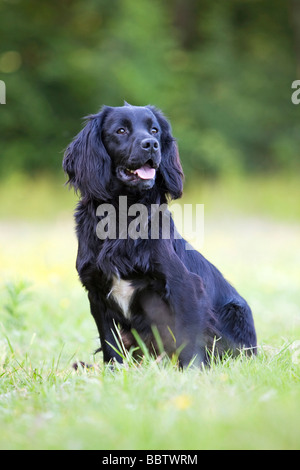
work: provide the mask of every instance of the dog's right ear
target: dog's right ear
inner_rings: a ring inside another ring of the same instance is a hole
[[[63,164],[63,170],[67,173],[69,178],[67,183],[75,189],[75,191],[79,191],[83,197],[92,197],[98,200],[105,200],[109,199],[109,184],[111,176],[111,160],[103,144],[101,135],[103,123],[111,108],[105,106],[98,114],[88,116],[87,121],[85,126],[74,139],[67,148],[64,155]]]

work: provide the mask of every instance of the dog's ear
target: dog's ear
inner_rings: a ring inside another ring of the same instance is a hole
[[[73,140],[67,148],[64,155],[63,164],[63,170],[67,173],[69,178],[67,183],[77,191],[79,191],[83,197],[87,197],[91,196],[99,200],[105,200],[109,199],[109,184],[111,176],[111,160],[103,144],[101,135],[103,122],[110,109],[109,107],[104,107],[98,114],[87,116],[87,121],[85,126]]]
[[[183,180],[184,176],[180,160],[177,144],[175,140],[172,136],[172,132],[170,124],[161,111],[152,106],[148,106],[158,121],[162,131],[161,142],[161,160],[158,177],[160,176],[161,178],[160,184],[163,191],[173,199],[179,198],[182,196],[183,186]]]

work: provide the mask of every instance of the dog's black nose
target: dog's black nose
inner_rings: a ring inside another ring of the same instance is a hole
[[[150,152],[152,151],[155,152],[159,149],[159,145],[157,140],[153,138],[149,138],[142,140],[141,145],[142,149],[147,151]]]

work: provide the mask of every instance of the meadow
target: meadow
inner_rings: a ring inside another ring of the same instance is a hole
[[[259,345],[257,358],[249,359],[242,356],[235,360],[227,358],[222,362],[215,362],[206,370],[178,370],[176,363],[166,359],[145,357],[141,364],[127,357],[123,365],[113,369],[102,365],[101,354],[92,354],[98,346],[97,331],[89,310],[86,294],[79,283],[75,269],[76,243],[72,214],[77,197],[63,187],[63,181],[44,176],[34,180],[15,175],[2,183],[0,191],[0,449],[128,449],[177,450],[212,449],[300,449],[300,261],[300,194],[299,181],[294,177],[237,179],[207,182],[187,188],[182,203],[202,203],[205,208],[204,245],[196,247],[217,266],[249,302],[253,310]],[[94,367],[73,369],[72,363],[83,360]]]

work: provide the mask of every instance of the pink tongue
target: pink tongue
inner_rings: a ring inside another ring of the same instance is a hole
[[[155,174],[155,169],[146,164],[140,168],[136,170],[135,169],[135,174],[136,174],[142,179],[150,179],[154,178]]]

